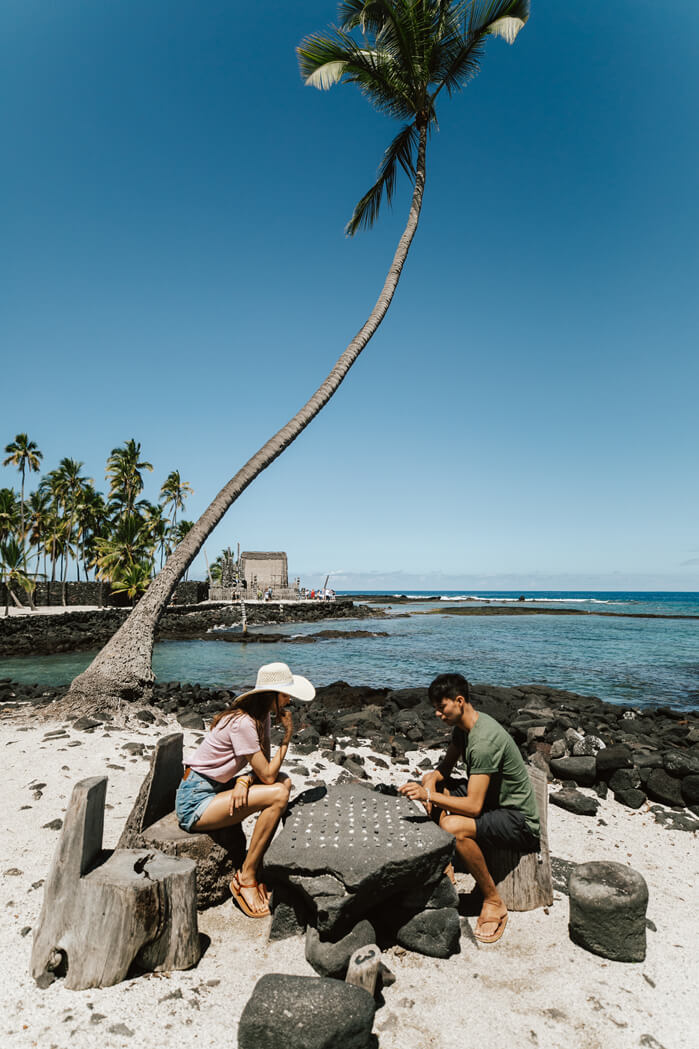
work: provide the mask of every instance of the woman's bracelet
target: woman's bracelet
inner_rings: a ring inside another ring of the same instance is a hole
[[[251,784],[251,778],[246,776],[241,776],[236,781],[236,785],[244,785],[248,790]]]

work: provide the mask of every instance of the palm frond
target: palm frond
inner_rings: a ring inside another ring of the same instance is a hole
[[[456,31],[453,20],[449,23],[449,30],[440,42],[438,53],[435,57],[434,82],[439,84],[431,100],[445,87],[449,95],[462,88],[480,71],[480,62],[487,37],[491,35],[502,36],[512,43],[529,16],[530,0],[465,0],[454,13],[464,24]]]
[[[402,119],[413,117],[415,113],[410,87],[404,80],[402,68],[389,51],[383,48],[360,45],[347,34],[339,30],[332,30],[330,34],[313,34],[305,38],[297,48],[300,70],[307,85],[325,89],[342,80],[356,84],[378,109],[395,118]]]
[[[347,236],[353,236],[360,228],[370,228],[378,217],[382,199],[385,193],[386,202],[390,205],[394,194],[398,165],[411,177],[415,178],[415,168],[413,153],[418,141],[418,132],[414,122],[404,126],[386,150],[379,169],[377,181],[358,203],[346,228]]]

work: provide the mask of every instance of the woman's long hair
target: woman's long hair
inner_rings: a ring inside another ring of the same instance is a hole
[[[271,711],[276,705],[278,697],[278,692],[274,691],[257,692],[245,698],[238,703],[216,714],[211,723],[210,730],[212,730],[225,719],[239,716],[243,714],[249,715],[255,723],[261,750],[266,760],[270,761],[270,740],[266,733],[267,718]]]

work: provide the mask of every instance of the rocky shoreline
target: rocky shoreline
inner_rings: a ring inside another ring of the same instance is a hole
[[[84,650],[102,646],[116,631],[128,616],[130,609],[106,608],[92,611],[67,611],[56,614],[34,614],[0,619],[0,658],[24,655],[49,655]],[[285,604],[277,602],[246,604],[246,618],[249,625],[309,622],[317,622],[330,619],[380,618],[385,614],[380,609],[362,607],[360,611],[352,600],[333,602]],[[161,620],[156,633],[157,640],[188,640],[200,638],[215,627],[239,625],[241,618],[240,606],[227,603],[169,606]]]
[[[596,698],[537,685],[511,688],[477,684],[473,686],[473,705],[495,717],[512,735],[527,760],[561,785],[550,797],[551,802],[581,816],[596,816],[600,799],[609,796],[630,810],[650,806],[657,820],[682,830],[699,831],[699,712],[678,712],[666,707],[636,709],[613,705]],[[356,686],[340,681],[318,689],[315,701],[296,710],[295,756],[320,749],[327,759],[343,767],[347,778],[367,779],[362,758],[357,754],[358,743],[367,741],[374,752],[392,763],[408,764],[410,752],[445,747],[449,735],[428,703],[426,687],[393,689]],[[158,714],[174,715],[183,728],[202,732],[213,714],[229,705],[236,693],[252,683],[239,682],[235,691],[174,682],[154,684],[149,707],[134,708],[135,719],[145,724],[153,722]],[[67,689],[18,684],[0,680],[0,716],[29,707],[50,709],[52,701],[61,697]],[[80,719],[75,727],[96,727],[111,719],[98,713],[92,718]],[[580,788],[592,788],[592,793],[583,793]]]

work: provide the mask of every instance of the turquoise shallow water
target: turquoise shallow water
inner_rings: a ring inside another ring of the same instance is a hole
[[[237,645],[213,641],[160,642],[154,652],[154,669],[158,678],[237,688],[253,682],[258,664],[281,659],[322,686],[340,678],[354,684],[400,687],[427,683],[434,675],[447,669],[457,669],[473,680],[502,685],[538,683],[591,695],[623,705],[644,706],[668,705],[686,709],[699,708],[699,619],[606,618],[601,616],[473,616],[423,615],[426,610],[452,607],[452,598],[465,595],[445,594],[446,601],[390,605],[392,618],[345,620],[324,624],[300,624],[265,627],[265,631],[299,635],[314,633],[326,626],[340,630],[364,629],[387,632],[389,636],[320,641],[314,644]],[[553,606],[603,610],[699,616],[699,594],[537,595],[536,600]],[[68,682],[88,664],[94,653],[87,653],[0,660],[0,676],[24,682],[58,684]],[[477,594],[496,603],[519,594]]]

